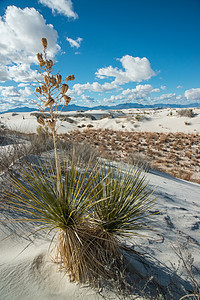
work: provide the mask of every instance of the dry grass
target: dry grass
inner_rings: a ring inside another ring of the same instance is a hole
[[[21,133],[16,131],[5,129],[0,129],[0,172],[7,170],[11,164],[23,157],[33,154],[38,156],[47,151],[53,150],[53,141],[51,135],[47,134],[44,130],[38,130],[38,134],[29,134]],[[92,165],[95,164],[99,155],[97,151],[90,145],[85,143],[84,145],[77,142],[65,141],[58,139],[57,144],[58,148],[65,152],[68,156],[71,161],[72,159],[72,149],[75,148],[76,150],[75,155],[81,160],[80,164],[84,167],[88,162],[90,158]]]
[[[199,134],[171,133],[166,134],[162,133],[140,132],[124,132],[109,130],[108,129],[104,130],[99,129],[95,130],[87,129],[82,132],[78,131],[60,135],[60,138],[66,141],[76,141],[83,144],[86,143],[97,149],[103,157],[115,160],[123,160],[127,162],[134,162],[139,160],[139,164],[143,159],[148,167],[151,167],[170,174],[178,178],[184,179],[195,182],[200,183],[200,138]]]
[[[177,111],[178,116],[183,117],[187,117],[191,118],[194,117],[194,114],[192,109],[182,109]]]

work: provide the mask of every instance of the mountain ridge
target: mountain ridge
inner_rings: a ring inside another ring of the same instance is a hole
[[[58,111],[62,109],[62,111],[66,112],[67,111],[77,111],[84,110],[82,111],[93,110],[112,110],[125,109],[136,108],[145,109],[150,108],[154,109],[171,108],[189,108],[200,107],[200,103],[195,102],[197,103],[186,104],[188,105],[167,104],[160,103],[152,105],[150,104],[145,105],[136,103],[127,103],[109,106],[99,105],[100,106],[89,107],[85,106],[81,106],[74,104],[72,104],[67,107],[63,107],[62,105],[58,106]],[[29,107],[25,106],[26,107],[19,107],[0,112],[0,114],[8,113],[13,112],[26,112],[39,111],[39,109],[33,107]]]

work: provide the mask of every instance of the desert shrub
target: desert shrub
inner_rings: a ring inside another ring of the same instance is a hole
[[[7,148],[5,150],[4,147],[1,147],[0,152],[0,172],[1,172],[9,168],[9,166],[17,160],[29,154],[30,152],[30,146],[29,144],[16,141],[12,141],[14,142],[5,147]]]
[[[152,159],[146,155],[142,154],[138,152],[139,153],[133,152],[135,153],[129,153],[128,158],[127,156],[127,160],[130,164],[135,165],[144,169],[147,171],[151,168],[152,164]]]
[[[121,251],[122,244],[119,239],[131,234],[146,226],[147,217],[153,213],[149,211],[153,206],[152,191],[147,186],[145,174],[138,168],[134,168],[124,171],[112,166],[103,164],[97,164],[92,168],[90,161],[84,169],[74,155],[71,163],[64,155],[60,169],[59,184],[55,164],[49,161],[39,161],[37,166],[28,165],[21,169],[19,176],[11,176],[10,182],[15,189],[14,193],[9,191],[5,194],[7,198],[6,202],[8,206],[3,208],[22,214],[20,218],[15,220],[23,223],[35,224],[33,232],[45,230],[45,232],[55,232],[56,236],[54,254],[54,260],[69,274],[70,280],[85,283],[95,284],[102,278],[110,280],[117,280],[121,275],[124,269],[123,258]]]
[[[91,124],[87,124],[87,128],[90,128],[95,127]]]
[[[194,117],[194,114],[192,109],[182,109],[177,111],[178,116],[183,117],[187,117],[191,118]]]
[[[47,151],[54,149],[53,140],[51,136],[48,131],[49,130],[45,130],[42,126],[38,126],[37,129],[37,134],[31,135],[29,138],[31,145],[31,153],[37,155],[39,155],[44,152]]]
[[[138,113],[135,117],[136,120],[139,121],[143,121],[147,119],[145,115],[139,114]]]
[[[10,165],[20,158],[28,155],[31,151],[30,143],[28,140],[27,135],[20,132],[15,131],[4,128],[6,129],[0,129],[0,172],[4,171],[9,168]]]
[[[71,162],[74,155],[76,161],[79,161],[79,163],[82,167],[86,167],[89,161],[91,162],[89,163],[93,166],[98,162],[100,154],[99,153],[95,148],[90,145],[86,143],[77,143],[69,141],[65,141],[60,139],[60,140],[57,141],[57,145],[58,149],[60,149],[62,153],[66,153],[65,154]]]
[[[189,299],[196,300],[200,300],[200,282],[196,277],[196,276],[199,272],[199,269],[194,266],[194,259],[191,252],[188,241],[185,243],[179,245],[175,247],[174,245],[173,249],[174,251],[175,252],[179,259],[179,263],[182,264],[183,270],[184,268],[186,272],[189,280],[193,288],[193,291],[190,291],[190,293],[188,293],[180,298],[179,300],[185,300]]]

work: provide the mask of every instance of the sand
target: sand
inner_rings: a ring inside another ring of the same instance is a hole
[[[132,254],[128,255],[129,267],[134,278],[134,267],[147,278],[150,272],[154,276],[154,280],[164,287],[176,280],[184,283],[186,287],[192,288],[187,282],[189,277],[178,257],[175,249],[181,249],[186,261],[190,253],[194,259],[193,264],[196,268],[195,277],[200,283],[200,258],[199,254],[200,248],[200,185],[175,178],[167,174],[156,171],[150,171],[147,175],[150,187],[156,190],[154,194],[156,198],[154,212],[161,212],[154,217],[150,225],[154,228],[153,232],[143,232],[146,236],[145,238],[135,236],[126,240],[127,245],[140,252],[148,263],[138,262]],[[52,262],[48,249],[50,237],[43,236],[33,241],[28,248],[21,252],[30,242],[30,239],[26,239],[20,234],[25,230],[15,223],[11,225],[3,222],[0,226],[0,299],[7,300],[46,299],[50,300],[87,299],[121,299],[113,291],[103,290],[98,294],[96,290],[86,287],[81,287],[76,284],[69,282],[68,277],[58,270],[56,265]],[[170,111],[175,115],[175,110],[158,110],[149,110],[150,120],[137,121],[129,120],[131,114],[135,114],[139,110],[132,110],[117,112],[118,116],[113,118],[105,116],[105,112],[96,111],[89,112],[98,120],[73,116],[74,112],[71,112],[67,115],[78,123],[63,122],[59,132],[77,129],[80,124],[91,124],[96,128],[121,128],[124,124],[124,130],[129,130],[165,132],[200,132],[200,109],[194,109],[196,116],[188,121],[188,117],[168,116]],[[19,115],[5,114],[1,115],[0,121],[10,128],[33,133],[37,127],[36,118],[28,113]],[[0,209],[0,220],[10,219],[9,214]],[[0,184],[5,185],[5,175],[3,172],[0,176]],[[18,233],[9,237],[7,236],[12,232]],[[191,125],[184,124],[189,121]],[[173,277],[175,270],[177,275]],[[146,299],[140,295],[140,299]]]
[[[101,128],[102,129],[108,129],[128,131],[149,132],[162,132],[166,133],[173,132],[198,133],[200,132],[200,108],[193,108],[194,117],[190,118],[186,117],[180,117],[177,113],[178,109],[162,109],[158,110],[148,109],[130,109],[114,111],[93,110],[84,112],[67,112],[61,113],[62,117],[66,117],[70,120],[66,121],[58,122],[58,133],[64,133],[78,129],[82,130],[88,126],[95,129]],[[36,128],[38,127],[37,119],[32,111],[32,113],[5,113],[0,115],[0,122],[10,129],[28,133],[36,132]]]

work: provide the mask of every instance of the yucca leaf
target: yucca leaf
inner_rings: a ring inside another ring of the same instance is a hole
[[[98,199],[102,198],[106,200],[100,201],[93,208],[96,215],[95,222],[111,233],[117,236],[122,236],[130,234],[144,227],[144,219],[152,214],[149,211],[153,204],[154,199],[152,199],[152,190],[148,188],[148,182],[146,181],[146,177],[144,173],[141,169],[136,167],[127,169],[124,173],[121,168],[116,168],[109,163],[107,167],[104,163],[101,172],[95,182],[96,186],[99,180],[107,174],[107,178],[98,186],[97,190],[101,190],[102,191],[96,194]]]

